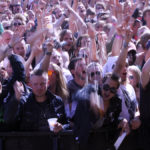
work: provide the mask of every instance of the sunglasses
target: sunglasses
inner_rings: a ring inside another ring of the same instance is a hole
[[[7,30],[10,29],[11,26],[7,26],[3,28]]]
[[[88,55],[86,54],[78,54],[78,56],[84,58],[88,58]]]
[[[94,75],[100,75],[100,71],[95,71],[97,72],[92,72],[90,73],[91,77],[94,77]]]
[[[134,78],[134,76],[133,75],[129,75],[128,79],[129,78],[131,80],[135,79]]]
[[[53,76],[51,75],[55,72],[53,70],[49,70],[48,72],[48,76]]]
[[[19,26],[23,24],[19,22],[17,23],[12,24],[15,26]]]
[[[112,87],[111,88],[108,84],[104,84],[103,86],[103,90],[108,91],[109,91],[114,94],[116,94],[117,90],[116,88]]]

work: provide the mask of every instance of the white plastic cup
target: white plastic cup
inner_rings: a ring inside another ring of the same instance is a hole
[[[54,126],[56,123],[58,119],[56,118],[50,118],[49,120],[48,118],[48,123],[51,131],[55,130],[54,129]]]

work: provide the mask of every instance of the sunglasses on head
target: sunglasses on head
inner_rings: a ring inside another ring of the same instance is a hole
[[[100,71],[95,71],[97,72],[91,72],[90,74],[92,78],[94,75],[100,75]]]
[[[48,72],[48,76],[53,76],[51,75],[55,72],[53,70],[49,70]]]
[[[15,26],[19,26],[23,24],[19,22],[17,23],[12,24]]]
[[[104,84],[103,86],[103,90],[108,91],[109,91],[114,94],[116,94],[117,90],[115,87],[111,87],[107,84]]]

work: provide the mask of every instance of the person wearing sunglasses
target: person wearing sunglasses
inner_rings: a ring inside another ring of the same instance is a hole
[[[14,18],[11,23],[12,29],[14,31],[18,31],[19,27],[21,26],[25,26],[26,24],[26,19],[23,14],[16,14],[14,17]]]
[[[95,143],[97,141],[99,142],[94,145],[100,147],[103,145],[109,145],[114,139],[117,133],[118,125],[121,121],[119,117],[121,110],[121,100],[117,95],[117,89],[119,88],[120,84],[120,78],[116,75],[111,73],[107,73],[103,78],[101,87],[97,90],[94,85],[90,84],[89,84],[77,92],[75,99],[78,100],[78,104],[76,110],[74,122],[75,123],[74,128],[74,133],[78,140],[80,145],[80,149],[84,150],[87,149],[96,149],[87,142],[92,140],[89,135],[89,131],[92,129],[99,129],[107,127],[107,128],[116,130],[113,132],[108,130],[107,132],[109,137],[111,134],[111,138],[109,138],[105,144],[95,139]]]
[[[101,77],[102,73],[102,68],[100,64],[96,62],[92,62],[87,66],[88,78],[88,82],[91,84],[95,84],[95,80],[99,86],[100,85],[102,80],[102,75]]]

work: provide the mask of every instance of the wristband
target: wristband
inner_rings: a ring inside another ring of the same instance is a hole
[[[124,48],[128,48],[128,43],[126,42],[124,42],[123,46]]]
[[[51,55],[53,53],[51,52],[46,52],[46,55]]]

